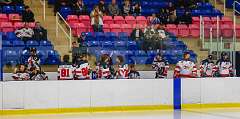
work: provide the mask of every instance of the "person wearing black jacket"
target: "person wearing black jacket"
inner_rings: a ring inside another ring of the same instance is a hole
[[[34,32],[34,36],[33,36],[35,40],[47,40],[47,30],[41,26],[40,22],[36,22],[36,26],[33,30]]]
[[[35,21],[34,16],[34,14],[31,10],[29,6],[25,6],[25,11],[23,12],[22,19],[23,22],[34,22]]]
[[[143,32],[139,27],[137,24],[136,27],[132,32],[131,35],[131,39],[135,40],[136,41],[140,40],[144,37],[144,33]]]

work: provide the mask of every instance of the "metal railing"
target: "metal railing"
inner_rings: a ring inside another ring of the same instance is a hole
[[[46,18],[46,0],[40,0],[40,2],[43,7],[43,19],[45,22]]]
[[[61,15],[58,11],[56,14],[56,36],[58,39],[59,33],[59,28],[60,28],[67,38],[69,42],[69,51],[71,51],[72,45],[72,30],[70,26],[66,21]],[[63,27],[67,27],[69,31],[68,31]],[[63,21],[63,24],[61,24],[61,21]]]

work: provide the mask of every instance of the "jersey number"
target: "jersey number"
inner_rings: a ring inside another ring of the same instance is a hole
[[[69,77],[69,69],[62,69],[61,72],[61,77]]]

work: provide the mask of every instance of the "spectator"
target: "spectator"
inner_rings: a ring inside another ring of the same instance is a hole
[[[74,2],[72,9],[73,8],[76,15],[87,15],[88,13],[87,12],[87,8],[84,3],[83,0],[78,0],[78,2],[77,0],[75,4]]]
[[[135,30],[134,28],[131,34],[131,38],[136,41],[141,40],[143,38],[144,34],[142,30],[140,29],[138,24],[137,23]]]
[[[34,33],[33,29],[32,29],[26,25],[24,25],[26,26],[22,28],[15,31],[16,36],[26,42],[28,40],[32,39],[32,38],[34,34]]]
[[[35,21],[34,17],[34,13],[31,11],[29,6],[25,6],[25,10],[22,15],[22,21],[25,22],[34,22]]]
[[[65,55],[64,54],[63,59],[62,65],[70,65],[73,64],[69,62],[70,58],[69,55]]]
[[[125,0],[124,3],[124,4],[122,8],[122,15],[125,16],[130,16],[132,11],[131,8],[130,1],[129,0]]]
[[[177,18],[176,14],[172,14],[174,15],[169,15],[168,18],[168,23],[171,24],[177,24]]]
[[[130,72],[128,74],[128,79],[140,79],[140,73],[136,70],[135,65],[130,65]]]
[[[108,7],[109,15],[114,16],[118,16],[120,11],[118,6],[116,2],[116,0],[112,0],[112,1],[111,5],[110,3]]]
[[[186,11],[184,15],[183,16],[179,16],[178,18],[178,22],[181,24],[192,24],[192,17],[190,12]]]
[[[93,11],[92,11],[90,15],[91,17],[91,25],[93,26],[94,32],[102,32],[103,30],[102,26],[103,28],[103,21],[102,16],[103,18],[103,13],[99,10],[98,6],[95,6]]]
[[[36,26],[33,30],[34,32],[34,36],[33,36],[35,40],[47,40],[47,30],[41,26],[40,22],[36,22]]]
[[[140,3],[136,3],[133,7],[132,9],[134,17],[135,16],[140,16],[141,14],[141,8]]]
[[[104,0],[100,0],[98,6],[100,11],[105,15],[107,14],[107,9],[105,8],[107,8],[105,3]]]
[[[173,2],[169,2],[168,6],[167,10],[168,8],[168,14],[171,15],[175,14],[176,10],[175,6],[171,3]]]
[[[166,24],[167,22],[168,16],[165,9],[161,8],[163,9],[160,9],[159,15],[159,19],[161,23],[162,24]]]
[[[144,31],[144,39],[142,47],[143,50],[147,51],[148,50],[152,50],[153,48],[153,44],[154,46],[153,41],[153,37],[155,33],[155,30],[153,25],[151,26],[147,26]]]
[[[161,23],[160,19],[157,17],[155,13],[153,13],[151,18],[150,19],[150,24],[154,25],[159,24]]]
[[[56,0],[55,4],[54,5],[54,15],[56,15],[56,14],[60,9],[61,6],[67,6],[69,2],[67,1],[69,0]],[[74,3],[75,3],[75,2],[74,1]]]

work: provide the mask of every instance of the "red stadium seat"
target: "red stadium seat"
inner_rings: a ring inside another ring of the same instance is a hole
[[[199,37],[200,35],[200,28],[198,27],[201,27],[197,24],[190,24],[189,28],[190,30],[190,35],[195,38]]]
[[[114,22],[112,18],[112,16],[103,16],[103,23],[106,24],[114,24]]]
[[[7,14],[0,14],[0,22],[8,22],[9,19],[8,18]]]
[[[36,27],[36,23],[34,22],[28,22],[30,23],[26,23],[26,27],[27,26],[31,28],[35,28]]]
[[[0,24],[1,28],[1,31],[5,33],[8,32],[13,32],[14,30],[14,28],[11,22],[1,22],[1,26]]]
[[[82,23],[74,23],[70,24],[70,25],[72,29],[72,32],[73,36],[79,37],[80,36],[82,32],[87,32],[87,27]]]
[[[212,24],[212,19],[211,21],[210,17],[203,17],[204,23],[205,24]]]
[[[200,18],[198,17],[192,17],[192,23],[195,24],[200,24]]]
[[[210,38],[210,29],[212,26],[212,24],[205,24],[204,27],[204,37],[206,38]]]
[[[121,16],[114,16],[114,23],[117,24],[125,24],[125,19]]]
[[[121,29],[121,28],[120,24],[110,24],[111,33],[112,32],[113,32],[117,33],[122,32]]]
[[[172,33],[176,36],[178,36],[178,30],[175,24],[167,24],[167,28],[166,26],[167,31]]]
[[[9,21],[14,22],[18,22],[22,21],[21,16],[18,14],[9,14]]]
[[[136,24],[136,20],[134,16],[126,16],[125,18],[125,22],[128,24]]]
[[[183,24],[179,24],[178,27],[178,35],[181,37],[185,37],[189,36],[189,29],[187,25]]]
[[[77,15],[68,15],[67,18],[67,22],[71,24],[72,23],[78,23],[79,22],[78,17]]]
[[[228,24],[224,24],[221,26],[222,36],[225,38],[232,38],[233,36],[233,26]]]
[[[212,20],[212,24],[217,24],[217,17],[212,17],[211,20]],[[219,27],[222,23],[222,22],[220,18],[219,19]]]
[[[126,32],[129,36],[130,35],[133,29],[132,25],[130,24],[122,24],[121,26],[122,32]]]
[[[86,26],[91,26],[91,21],[89,16],[87,15],[80,15],[79,18],[80,23],[82,23]]]
[[[24,22],[15,22],[14,25],[15,30],[18,29],[22,28],[26,25],[25,24]]]
[[[142,16],[137,16],[136,19],[137,24],[147,24],[147,20],[146,17]]]
[[[217,36],[219,37],[221,36],[221,29],[219,29],[219,34],[217,35],[217,28],[217,24],[213,24],[215,25],[212,25],[212,32],[213,38],[217,38]]]
[[[221,22],[223,24],[233,25],[233,22],[231,18],[229,17],[222,17]]]
[[[238,25],[240,24],[236,25],[236,37],[239,38],[240,38],[240,25]]]
[[[110,32],[110,28],[109,24],[104,24],[103,27],[103,31],[106,32]]]

